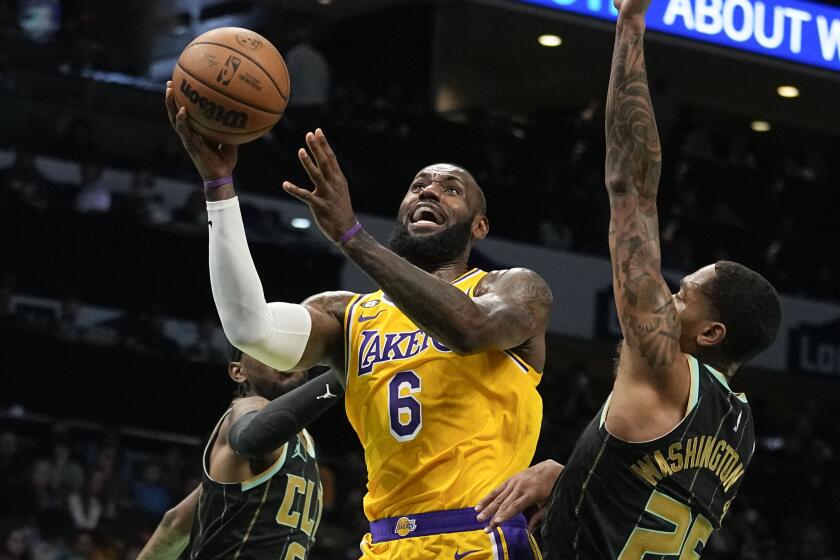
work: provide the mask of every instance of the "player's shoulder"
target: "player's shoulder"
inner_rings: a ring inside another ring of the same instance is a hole
[[[527,293],[535,298],[544,300],[548,303],[553,302],[553,295],[549,286],[543,277],[533,270],[522,267],[489,271],[479,282],[476,287],[476,295],[503,289]]]
[[[324,292],[311,296],[302,302],[304,306],[312,307],[331,314],[337,317],[342,317],[346,308],[349,304],[358,294],[350,291],[337,290]]]

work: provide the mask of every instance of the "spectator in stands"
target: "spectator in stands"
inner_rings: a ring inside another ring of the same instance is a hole
[[[84,478],[84,473],[80,464],[73,455],[70,441],[65,436],[61,436],[53,445],[51,454],[52,464],[52,473],[51,488],[58,501],[64,500],[70,494],[78,491],[82,485]]]
[[[134,481],[132,485],[132,497],[138,509],[149,516],[156,521],[172,504],[172,499],[169,491],[163,483],[161,466],[156,461],[148,461],[142,467],[139,480]]]
[[[97,544],[95,536],[93,532],[84,530],[77,532],[67,560],[96,560],[97,552]]]
[[[31,464],[21,500],[17,501],[21,513],[33,515],[44,509],[58,508],[62,505],[56,496],[51,484],[53,475],[53,466],[48,458],[36,458]]]
[[[67,500],[68,508],[76,528],[93,530],[97,528],[102,518],[114,518],[116,511],[116,505],[106,493],[106,473],[99,468],[89,471],[80,491],[70,494]]]
[[[570,250],[573,246],[574,240],[572,232],[568,226],[564,213],[563,206],[559,204],[554,204],[550,206],[549,215],[540,222],[538,230],[540,244],[549,248],[562,251]]]
[[[69,560],[69,544],[74,534],[72,523],[66,510],[51,507],[43,509],[37,513],[37,521],[38,529],[32,540],[32,560]]]
[[[294,76],[294,95],[290,97],[287,118],[293,121],[294,128],[301,134],[321,126],[327,105],[330,99],[331,83],[331,71],[330,66],[324,54],[313,45],[311,31],[304,29],[299,29],[293,40],[297,43],[283,53],[290,76]]]
[[[15,501],[19,496],[19,488],[23,484],[24,468],[24,460],[19,448],[18,434],[10,428],[0,429],[0,516],[14,516],[20,512]]]
[[[0,553],[0,560],[31,560],[30,544],[28,534],[25,528],[19,527],[11,530],[3,536],[3,547]]]
[[[170,445],[162,457],[163,480],[171,496],[176,496],[187,495],[194,490],[196,486],[190,487],[185,495],[182,491],[182,484],[187,473],[194,469],[188,469],[188,462],[184,455],[183,450],[178,446],[174,445]],[[189,463],[191,467],[195,463]]]
[[[112,200],[112,194],[102,180],[102,167],[93,163],[84,163],[81,167],[81,188],[77,196],[75,207],[77,211],[84,213],[106,213],[111,210]]]

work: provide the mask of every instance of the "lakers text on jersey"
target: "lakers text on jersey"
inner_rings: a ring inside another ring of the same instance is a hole
[[[346,413],[364,448],[368,475],[368,491],[363,504],[368,519],[394,525],[402,516],[406,519],[383,533],[400,538],[401,531],[410,542],[418,537],[410,521],[425,513],[447,514],[475,506],[481,498],[510,476],[528,467],[535,449],[542,417],[542,403],[536,388],[542,376],[512,351],[491,351],[461,357],[418,328],[382,291],[354,297],[345,313],[347,392]],[[486,273],[475,268],[451,283],[470,297]],[[452,541],[452,555],[474,545],[465,542],[463,547]],[[491,544],[477,524],[483,550]],[[374,530],[366,539],[376,544],[378,530]]]

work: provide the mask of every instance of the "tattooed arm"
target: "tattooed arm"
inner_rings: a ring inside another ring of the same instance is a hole
[[[643,48],[645,26],[644,15],[651,0],[615,0],[619,13],[606,109],[606,184],[610,199],[611,215],[609,238],[616,305],[624,338],[607,426],[615,435],[632,440],[658,436],[672,428],[685,410],[689,385],[688,365],[680,350],[680,321],[669,289],[662,276],[656,199],[661,170],[661,150],[648,87]]]

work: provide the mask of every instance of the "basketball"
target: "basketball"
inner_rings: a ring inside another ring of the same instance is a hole
[[[224,27],[206,32],[194,39],[182,52],[174,69],[172,79],[176,104],[187,108],[189,122],[194,131],[209,140],[225,144],[242,144],[257,139],[269,131],[280,119],[287,105],[290,89],[290,81],[285,62],[275,47],[261,35],[244,28]]]

